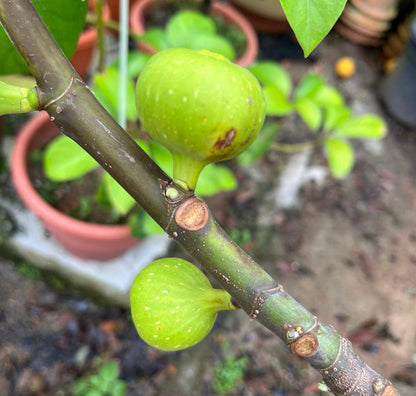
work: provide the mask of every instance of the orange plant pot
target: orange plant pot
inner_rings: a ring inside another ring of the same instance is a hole
[[[87,77],[90,67],[94,51],[95,46],[97,39],[97,30],[93,27],[91,27],[82,32],[79,38],[75,52],[71,58],[70,61],[74,68],[83,79]],[[110,19],[110,10],[108,6],[109,5],[105,5],[103,11],[103,19],[107,21]],[[93,11],[94,4],[94,0],[89,0],[89,9]]]
[[[243,55],[233,63],[235,63],[241,66],[247,66],[254,62],[258,53],[258,42],[256,32],[248,20],[238,11],[233,7],[227,4],[218,2],[213,2],[211,6],[211,13],[222,16],[222,17],[226,23],[233,24],[243,32],[246,38],[246,49]],[[133,32],[138,35],[144,34],[146,30],[145,23],[145,16],[150,13],[153,8],[159,5],[160,2],[156,0],[138,0],[132,5],[130,16],[130,26]],[[156,53],[158,51],[148,44],[138,41],[138,48],[143,51],[152,54]]]
[[[47,203],[38,193],[33,186],[29,176],[29,162],[30,154],[33,150],[40,149],[55,136],[59,134],[59,129],[50,121],[47,112],[41,112],[26,123],[21,130],[17,137],[12,151],[11,162],[11,172],[14,185],[17,192],[22,200],[43,222],[51,234],[71,253],[81,258],[102,261],[113,259],[121,255],[140,241],[132,237],[130,229],[127,225],[103,225],[83,222],[70,217],[60,212]]]

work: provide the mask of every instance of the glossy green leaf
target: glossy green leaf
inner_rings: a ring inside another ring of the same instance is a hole
[[[118,211],[122,215],[126,215],[133,207],[136,203],[134,199],[131,196],[111,175],[106,172],[103,177],[103,183],[107,197],[112,207]]]
[[[273,116],[281,116],[285,115],[289,113],[293,110],[292,104],[288,100],[285,95],[278,87],[273,84],[268,84],[263,87],[263,92],[266,105],[266,114]]]
[[[71,57],[75,50],[79,36],[84,28],[88,2],[84,0],[32,0],[32,3],[41,16],[53,36],[67,57]],[[20,55],[10,41],[2,27],[0,27],[0,75],[9,74],[27,73],[28,70]]]
[[[150,345],[159,349],[172,351],[187,348],[201,341],[209,332],[214,324],[218,311],[235,308],[231,303],[231,297],[225,290],[213,289],[208,279],[197,267],[186,261],[178,258],[164,258],[155,261],[144,268],[137,276],[132,285],[130,296],[132,317],[137,330],[141,338]]]
[[[97,98],[102,100],[102,104],[110,113],[113,117],[117,118],[119,99],[118,101],[119,90],[120,74],[118,70],[111,67],[106,69],[103,73],[97,74],[94,77],[92,90],[96,94]],[[126,118],[131,121],[135,121],[137,118],[137,112],[135,104],[135,89],[133,81],[128,77],[126,88]]]
[[[295,33],[296,37],[304,52],[305,57],[309,55],[312,51],[329,32],[341,14],[345,6],[347,0],[280,0],[283,9],[290,25]]]
[[[45,173],[50,180],[61,182],[77,179],[100,165],[83,149],[75,142],[66,136],[60,135],[53,140],[47,147],[45,151],[44,164],[44,169]]]
[[[103,365],[100,369],[99,372],[99,376],[107,381],[113,381],[117,379],[119,375],[119,368],[116,362],[114,361],[109,361]]]
[[[151,56],[152,55],[139,51],[131,51],[128,55],[128,60],[127,71],[128,77],[132,79],[137,77],[140,73],[144,66]],[[117,58],[109,67],[117,69],[119,68],[119,59]]]
[[[307,125],[313,130],[318,130],[322,124],[323,114],[322,108],[318,105],[312,100],[307,97],[300,99],[295,102],[295,107],[298,113]]]
[[[129,223],[133,236],[137,238],[144,238],[151,235],[159,234],[163,234],[164,230],[160,226],[148,213],[143,210],[140,210],[135,213],[129,219]]]
[[[344,103],[343,97],[337,89],[331,86],[325,84],[322,85],[313,93],[312,98],[318,105],[328,108],[329,107],[341,107]]]
[[[102,396],[102,392],[98,390],[94,389],[90,389],[92,390],[88,390],[85,394],[85,396]]]
[[[331,171],[334,177],[339,178],[343,178],[348,175],[351,170],[354,163],[354,152],[352,146],[347,141],[335,139],[330,138],[325,140],[325,145],[327,156],[328,164]]]
[[[339,136],[352,138],[373,139],[379,139],[383,138],[386,134],[386,130],[387,130],[385,122],[379,117],[375,115],[362,115],[354,117],[348,119],[341,124],[336,127],[334,131],[334,135]]]
[[[197,195],[202,196],[210,196],[215,194],[221,191],[231,191],[235,189],[237,185],[237,181],[232,171],[227,167],[222,165],[212,164],[208,164],[202,171],[195,191]]]
[[[340,106],[338,107],[329,107],[325,108],[325,118],[323,127],[325,131],[331,131],[336,127],[341,124],[350,117],[351,111],[348,107],[344,106]]]
[[[128,384],[125,382],[120,380],[113,384],[112,391],[112,396],[125,396],[127,393],[128,388]]]
[[[151,235],[159,234],[163,234],[164,230],[160,226],[147,212],[140,208],[140,209],[131,215],[128,220],[129,225],[133,236],[137,238],[144,238]]]
[[[144,34],[140,36],[140,40],[150,45],[155,49],[159,51],[170,47],[170,46],[168,42],[166,34],[164,29],[160,28],[152,28],[147,30]]]
[[[281,66],[278,63],[269,61],[265,61],[261,62],[258,62],[248,67],[249,71],[254,74],[261,84],[264,85],[272,84],[279,88],[286,98],[288,98],[291,92],[292,88],[292,82],[290,77],[287,71]]]
[[[230,60],[235,60],[235,53],[234,49],[232,45],[228,40],[223,37],[216,34],[199,34],[192,37],[188,45],[188,48],[196,50],[205,49],[222,55]]]
[[[278,124],[274,123],[269,123],[264,125],[258,136],[251,146],[239,155],[237,158],[238,163],[242,166],[249,166],[255,162],[263,156],[268,149],[271,143],[274,139],[279,129]]]
[[[189,47],[190,42],[196,35],[205,34],[212,34],[216,33],[216,26],[212,19],[198,12],[190,10],[185,10],[177,13],[170,19],[166,27],[166,35],[168,43],[174,47]]]
[[[324,85],[323,79],[319,76],[313,73],[309,73],[303,77],[296,88],[294,95],[294,100],[300,99],[305,97],[312,98],[319,88]]]

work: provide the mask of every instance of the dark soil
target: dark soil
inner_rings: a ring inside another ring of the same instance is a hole
[[[116,212],[106,200],[103,192],[99,200],[99,190],[103,172],[101,168],[89,172],[81,178],[65,182],[55,182],[48,179],[44,172],[42,162],[44,152],[42,149],[31,156],[36,159],[31,161],[30,172],[30,176],[32,183],[36,190],[43,199],[59,211],[69,216],[79,220],[93,223],[106,224],[121,224],[125,219]]]
[[[358,112],[379,112],[388,122],[389,132],[378,155],[374,146],[361,142],[356,143],[356,164],[350,176],[340,182],[328,176],[320,183],[303,184],[298,205],[290,210],[276,208],[274,199],[280,173],[288,157],[271,151],[257,164],[249,169],[236,171],[240,182],[237,191],[210,198],[209,204],[218,220],[228,229],[237,229],[233,235],[285,289],[327,324],[333,325],[340,333],[349,337],[360,356],[376,370],[400,384],[403,396],[416,396],[416,170],[415,166],[416,132],[399,126],[379,105],[376,90],[382,66],[378,52],[351,44],[332,34],[314,54],[313,61],[285,60],[284,64],[296,80],[310,69],[316,70],[340,90],[352,108]],[[120,378],[128,383],[128,395],[195,396],[214,396],[228,384],[215,368],[227,358],[234,362],[245,357],[243,374],[227,394],[250,396],[304,396],[322,395],[317,386],[320,376],[304,362],[294,357],[276,337],[240,311],[220,315],[214,329],[203,342],[185,351],[173,353],[160,352],[146,345],[138,338],[127,310],[102,304],[86,296],[67,289],[60,280],[22,264],[0,259],[0,395],[70,395],[77,380],[97,370],[103,362],[113,359],[120,363]],[[334,60],[345,55],[353,56],[357,63],[357,72],[350,80],[338,80],[333,72]],[[310,158],[312,166],[326,164],[319,148]],[[228,366],[221,371],[229,377],[238,371]]]

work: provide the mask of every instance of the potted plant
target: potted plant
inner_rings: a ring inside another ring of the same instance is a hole
[[[262,0],[254,2],[249,0],[231,0],[232,4],[234,4],[239,11],[243,13],[246,18],[248,19],[255,29],[262,32],[279,33],[283,33],[289,30],[290,27],[283,10],[278,0]]]
[[[55,238],[70,252],[82,258],[98,260],[107,260],[117,257],[136,244],[138,240],[134,238],[128,225],[110,225],[92,224],[77,220],[60,212],[45,201],[35,189],[29,175],[30,157],[33,152],[42,148],[50,139],[59,134],[59,130],[50,120],[46,112],[42,112],[37,115],[27,122],[17,137],[13,149],[11,159],[11,173],[16,190],[23,201],[44,223],[46,227]]]
[[[150,30],[145,21],[157,7],[160,7],[160,3],[154,0],[139,0],[131,7],[130,22],[131,29],[134,33],[139,36],[138,44],[138,48],[149,53],[154,53],[159,50],[171,47],[186,47],[194,49],[199,49],[204,48],[221,53],[224,46],[230,46],[230,44],[218,43],[220,40],[215,32],[216,27],[212,19],[205,15],[196,14],[196,11],[178,15],[174,15],[175,20],[170,19],[167,23],[166,30],[157,27]],[[252,26],[243,15],[230,5],[216,1],[213,1],[210,7],[210,15],[219,17],[223,24],[234,28],[245,36],[245,44],[242,53],[236,55],[236,59],[231,59],[236,63],[242,66],[247,66],[255,60],[258,50],[258,44],[256,34]],[[229,54],[229,48],[225,52]]]
[[[92,24],[87,24],[85,29],[81,34],[78,41],[75,52],[70,60],[72,64],[82,78],[86,78],[88,72],[90,67],[94,49],[97,41],[98,33],[96,28]],[[103,10],[103,20],[110,20],[110,11],[109,6],[105,3]],[[95,0],[90,0],[88,6],[88,13],[94,13]]]
[[[27,123],[17,137],[13,151],[11,167],[13,180],[17,191],[23,200],[43,221],[50,232],[68,251],[82,258],[101,260],[111,259],[120,255],[138,242],[140,238],[163,231],[135,202],[127,192],[107,173],[102,171],[96,161],[71,139],[61,134],[45,113],[40,113]],[[136,137],[136,141],[167,173],[171,173],[172,161],[170,153],[156,142],[137,138],[141,132],[133,127],[137,124],[137,115],[134,103],[133,80],[128,79],[127,101],[130,105],[126,110],[130,133]],[[102,73],[94,75],[92,89],[107,109],[116,116],[117,106],[119,75],[116,63],[108,66]],[[204,170],[197,192],[200,195],[209,196],[221,191],[234,189],[236,185],[235,177],[229,169],[224,166],[212,164]],[[37,153],[41,161],[42,176],[34,180],[30,177],[31,159]],[[72,189],[77,196],[70,195]]]
[[[306,359],[324,378],[319,388],[338,395],[365,394],[400,395],[389,381],[365,364],[354,352],[350,341],[336,332],[332,326],[326,325],[289,295],[282,286],[231,241],[212,217],[206,204],[175,184],[135,147],[127,135],[100,106],[82,82],[74,81],[76,94],[62,95],[63,89],[78,76],[67,64],[28,0],[17,3],[6,0],[0,0],[1,8],[0,19],[9,36],[17,45],[37,81],[42,100],[30,102],[30,109],[47,108],[58,126],[69,133],[84,146],[93,140],[96,148],[91,151],[123,186],[129,189],[136,200],[141,203],[166,230],[168,234],[182,245],[233,298],[229,300],[244,309],[251,319],[256,319],[279,337],[295,355]],[[181,126],[188,115],[176,109],[178,98],[188,103],[186,110],[200,112],[188,99],[194,96],[195,91],[193,69],[199,73],[199,80],[209,101],[208,115],[214,120],[219,117],[222,103],[218,100],[215,82],[218,76],[223,78],[227,74],[219,72],[219,59],[223,67],[237,66],[219,57],[211,56],[211,68],[195,67],[195,58],[187,58],[186,65],[181,58],[169,56],[148,70],[148,79],[138,86],[139,109],[155,134],[164,139],[162,131],[170,125],[169,147],[173,152],[187,154],[189,158],[206,162],[211,156],[198,138],[188,143],[173,127],[177,125]],[[220,130],[226,134],[218,137],[218,130],[208,129],[200,122],[190,123],[197,129],[199,137],[208,131],[213,152],[224,151],[225,156],[239,152],[249,140],[246,133],[257,133],[263,120],[264,105],[258,84],[244,84],[248,78],[246,69],[240,68],[234,81],[221,81],[229,89],[222,92],[225,97],[231,93],[235,106],[229,114],[249,115],[237,129],[245,132],[237,134],[234,128]],[[181,302],[168,316],[161,305],[156,305],[157,312],[169,317],[170,324],[184,320],[181,325],[176,324],[181,339],[171,337],[155,321],[146,323],[153,339],[157,339],[159,330],[165,332],[163,342],[175,343],[174,348],[182,347],[174,341],[189,340],[188,334],[193,332],[192,322],[198,309],[204,310],[207,304],[195,306],[195,283],[181,290],[183,274],[177,275],[181,263],[163,263],[157,283],[161,294],[175,297],[179,295],[190,304],[184,309]],[[313,6],[317,15],[326,14],[324,24],[320,19],[307,18],[312,29],[301,29],[299,41],[306,54],[310,53],[339,15],[338,11],[343,5],[341,1],[332,1]],[[292,0],[285,11],[289,17],[296,15],[294,26],[305,26],[305,9]],[[17,112],[22,99],[28,99],[22,90],[16,89],[20,102],[9,99],[8,112]],[[165,108],[154,102],[160,98],[168,98],[169,109],[167,113],[173,122],[162,121]],[[163,91],[159,95],[148,95],[149,102],[143,101],[147,93],[158,89],[161,76],[164,80]],[[138,308],[153,315],[153,308],[143,303]],[[181,78],[172,77],[170,65],[174,65]],[[133,294],[132,304],[142,303],[139,294]],[[246,89],[243,95],[234,95],[243,83]],[[153,272],[148,272],[144,282],[153,282]],[[260,116],[252,117],[250,113],[262,109]],[[205,287],[198,296],[203,300],[207,292]],[[183,84],[191,74],[193,78],[190,84]],[[32,40],[37,33],[43,40]],[[192,279],[192,271],[187,271],[188,279]],[[105,161],[113,160],[112,169]],[[52,59],[44,56],[46,50]],[[60,76],[53,79],[44,76]],[[186,183],[191,189],[194,183]],[[32,23],[18,23],[28,20]],[[173,91],[170,82],[175,84]]]
[[[375,114],[354,115],[345,102],[339,91],[325,82],[319,75],[312,73],[305,75],[294,89],[292,80],[284,68],[276,62],[268,61],[260,61],[250,66],[249,70],[256,76],[262,86],[266,104],[266,121],[258,139],[237,159],[240,165],[248,166],[261,157],[267,150],[271,149],[288,153],[293,153],[323,146],[330,171],[335,178],[343,178],[348,175],[354,164],[354,148],[350,139],[380,139],[384,137],[386,132],[386,126],[383,120]],[[293,140],[293,131],[286,137],[284,131],[279,131],[279,140],[275,142],[281,118],[293,114],[302,120],[306,128],[306,133],[296,137],[297,141]]]

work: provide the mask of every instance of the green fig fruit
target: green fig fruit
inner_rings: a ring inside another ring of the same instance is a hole
[[[173,180],[185,190],[194,190],[200,172],[204,166],[211,162],[225,160],[236,156],[249,146],[260,131],[265,115],[265,105],[261,87],[255,77],[247,70],[231,62],[221,55],[205,50],[195,50],[180,48],[170,48],[157,53],[147,62],[138,79],[136,90],[136,103],[138,110],[139,119],[150,136],[170,150],[173,157]]]
[[[208,279],[196,266],[184,260],[177,258],[164,258],[155,261],[144,268],[137,276],[132,286],[130,296],[132,317],[137,330],[141,338],[150,345],[161,350],[170,351],[184,349],[201,341],[210,331],[215,321],[218,311],[237,308],[231,303],[231,296],[224,290],[212,288]]]

